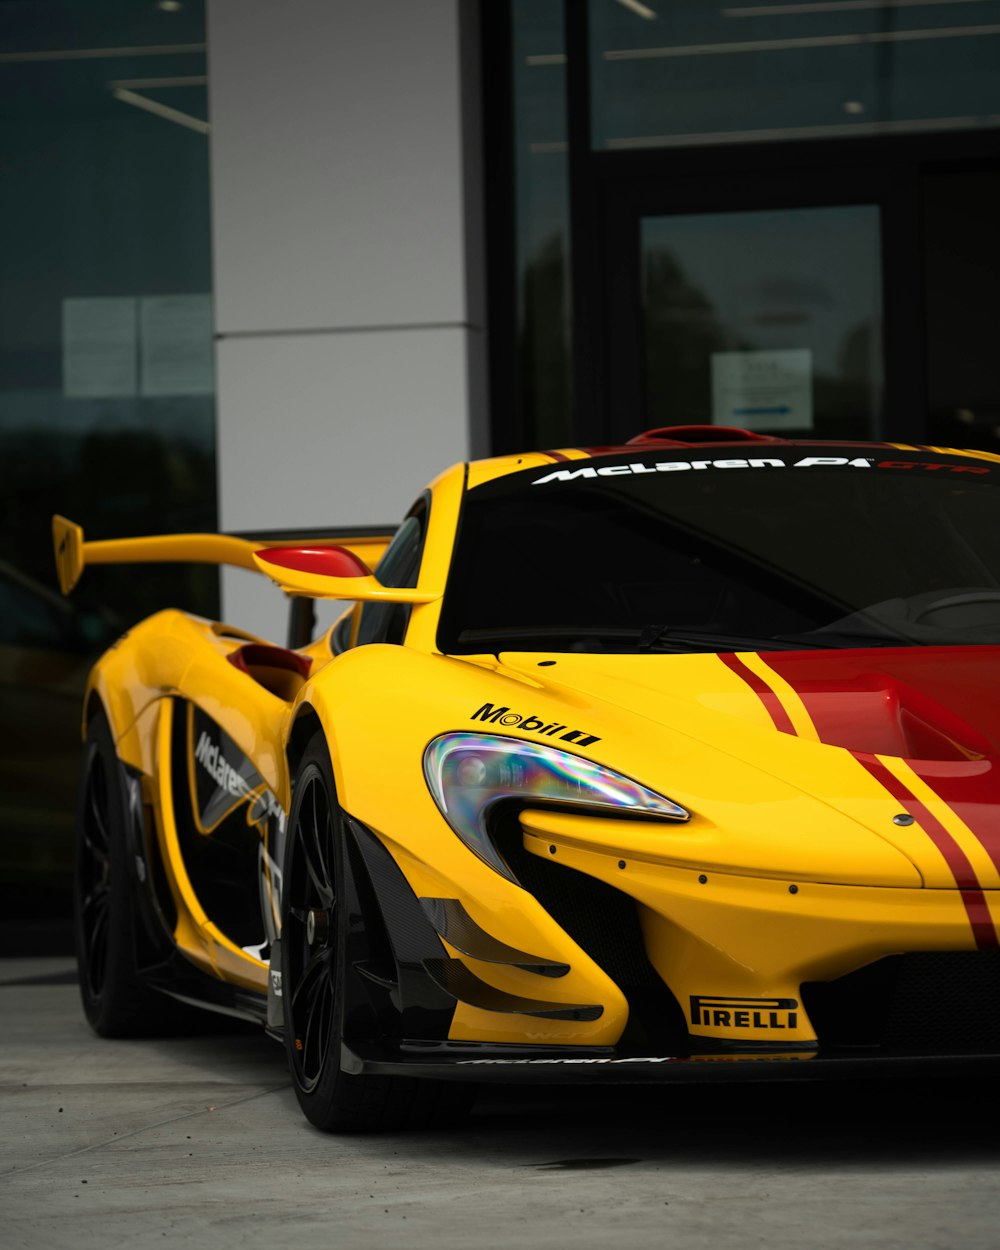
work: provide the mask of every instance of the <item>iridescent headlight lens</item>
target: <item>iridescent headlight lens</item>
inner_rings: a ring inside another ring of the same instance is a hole
[[[572,754],[519,739],[475,733],[458,732],[439,736],[427,746],[424,757],[424,774],[435,801],[451,827],[474,852],[509,879],[512,875],[491,843],[486,826],[487,808],[500,799],[518,798],[525,803],[561,804],[683,821],[689,819],[691,813],[674,802],[609,769]]]

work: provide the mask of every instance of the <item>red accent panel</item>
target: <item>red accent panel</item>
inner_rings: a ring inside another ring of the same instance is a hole
[[[734,654],[728,653],[720,653],[718,658],[748,685],[760,699],[777,729],[782,732],[797,736],[793,725],[785,709],[775,693],[765,682]]]
[[[227,658],[232,665],[243,672],[248,672],[251,665],[260,665],[295,672],[304,679],[308,677],[312,664],[312,658],[287,649],[267,644],[250,643],[245,645],[230,653]]]
[[[966,855],[948,831],[922,802],[883,764],[872,755],[861,752],[852,752],[855,758],[919,823],[943,855],[956,880],[978,948],[982,950],[995,949],[1000,946],[982,888]]]
[[[324,547],[274,547],[262,549],[256,552],[257,556],[268,562],[297,571],[334,577],[350,577],[371,576],[370,568],[349,549],[337,546]]]
[[[766,661],[796,692],[803,701],[822,742],[872,754],[893,755],[911,760],[966,761],[1000,757],[1000,646],[969,647],[914,647],[766,653]]]
[[[920,648],[770,654],[766,661],[793,687],[802,699],[823,742],[848,748],[857,756],[888,755],[903,758],[968,827],[1000,870],[1000,647]]]
[[[549,450],[544,453],[554,461],[560,462],[568,461],[570,458],[562,452]]]

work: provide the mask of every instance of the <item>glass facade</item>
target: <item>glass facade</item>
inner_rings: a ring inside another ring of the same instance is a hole
[[[512,90],[516,137],[516,222],[522,429],[528,446],[617,441],[644,427],[689,421],[748,426],[763,431],[1000,449],[1000,383],[993,363],[1000,319],[994,295],[1000,275],[995,223],[1000,207],[1000,0],[731,0],[716,6],[688,0],[583,0],[579,5],[508,0],[514,55]]]
[[[6,191],[0,203],[0,453],[4,486],[0,503],[0,873],[5,912],[38,905],[35,886],[58,892],[67,878],[80,743],[81,698],[87,669],[96,652],[132,621],[168,603],[214,616],[219,592],[215,570],[162,567],[136,577],[130,568],[89,569],[71,600],[57,594],[50,529],[53,512],[70,516],[90,538],[216,528],[216,492],[205,18],[202,0],[9,1],[0,8],[0,139]]]
[[[573,440],[570,401],[570,280],[569,195],[565,52],[563,0],[513,0],[512,27],[516,206],[517,336],[520,388],[518,398],[524,422],[540,445],[559,446]]]
[[[701,0],[589,0],[591,41],[592,141],[596,149],[672,146],[992,127],[1000,126],[1000,3],[995,0],[794,0],[784,3],[705,3]]]

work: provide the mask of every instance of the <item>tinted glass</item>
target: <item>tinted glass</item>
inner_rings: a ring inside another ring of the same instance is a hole
[[[374,571],[382,585],[390,587],[416,587],[428,513],[428,501],[423,497],[414,506],[395,534]],[[402,643],[411,611],[410,605],[372,602],[360,605],[361,614],[356,645],[378,642]]]
[[[878,207],[861,205],[706,214],[649,216],[641,220],[647,427],[687,422],[719,424],[805,437],[869,438],[878,437],[883,398],[882,305]]]
[[[926,358],[930,443],[1000,451],[1000,372],[997,368],[997,346],[1000,341],[1000,304],[996,298],[1000,283],[1000,170],[940,170],[924,175],[922,208],[923,274],[926,285]]]
[[[99,652],[132,621],[170,604],[213,617],[218,611],[218,573],[208,566],[101,567],[88,569],[71,599],[57,598],[50,520],[57,511],[82,525],[88,539],[217,528],[206,52],[204,0],[157,4],[150,0],[6,0],[0,7],[0,143],[5,187],[0,203],[0,466],[0,603],[7,619],[0,633],[0,912],[21,931],[51,912],[66,916],[79,762],[82,701],[88,669]]]
[[[985,461],[861,447],[757,443],[707,450],[660,449],[535,469],[474,488],[467,496],[439,634],[441,650],[723,650],[929,644],[1000,644],[1000,466]]]
[[[511,7],[513,61],[517,302],[520,395],[527,445],[560,446],[572,441],[570,403],[569,195],[563,0],[513,0]]]
[[[741,142],[996,127],[1000,121],[1000,4],[995,0],[791,0],[785,3],[707,3],[693,0],[589,0],[594,148],[619,148]]]

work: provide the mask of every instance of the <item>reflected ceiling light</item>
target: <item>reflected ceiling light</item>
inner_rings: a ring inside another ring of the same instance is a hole
[[[845,112],[852,115],[858,115],[866,112],[866,107],[863,102],[855,100],[849,100],[844,102],[843,107]]]
[[[920,118],[897,121],[858,121],[817,126],[788,126],[763,129],[647,135],[608,139],[605,146],[609,150],[631,150],[645,148],[677,147],[739,142],[761,142],[794,137],[813,138],[860,134],[885,134],[934,131],[939,132],[1000,126],[1000,114],[988,114],[933,118]]]
[[[205,120],[147,97],[127,87],[109,84],[113,98],[154,115],[205,135],[210,133],[210,124]]]
[[[791,3],[734,7],[721,9],[725,17],[763,17],[828,12],[857,11],[878,9],[918,7],[923,6],[968,3],[981,3],[985,0],[816,0],[808,3]]]
[[[935,40],[950,38],[974,38],[1000,35],[1000,24],[903,30],[761,40],[751,40],[693,45],[681,45],[604,51],[603,59],[610,62],[739,53],[754,53],[776,50],[793,50],[806,48],[855,46]]]
[[[656,12],[652,9],[638,0],[616,0],[620,5],[646,20],[654,20],[657,16]]]
[[[156,7],[162,11],[167,12],[177,12],[183,7],[180,0],[156,0]]]
[[[182,76],[114,80],[107,84],[109,88],[142,89],[152,89],[178,87],[205,86],[208,81],[207,75]]]
[[[204,42],[198,44],[142,46],[82,49],[48,50],[7,53],[0,53],[0,64],[24,62],[67,61],[93,59],[110,59],[122,57],[186,54],[191,53],[205,53],[207,46]]]

